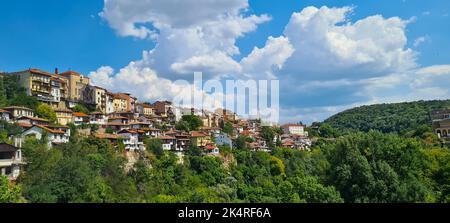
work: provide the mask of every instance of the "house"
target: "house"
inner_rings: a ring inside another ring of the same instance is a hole
[[[51,79],[53,75],[51,73],[37,69],[33,68],[34,69],[30,69],[22,71],[10,73],[6,73],[6,75],[12,75],[17,77],[20,85],[25,88],[26,92],[28,96],[32,96],[37,98],[37,100],[48,103],[53,101],[54,97],[52,96],[52,92]],[[31,116],[33,115],[28,115]]]
[[[183,152],[188,150],[190,145],[190,136],[189,134],[179,133],[175,135],[176,141],[176,145],[175,150],[178,152]]]
[[[106,113],[107,107],[107,101],[108,97],[107,90],[101,87],[88,85],[84,90],[83,97],[83,102],[90,105],[95,106],[95,108],[103,113]]]
[[[7,176],[10,180],[16,180],[20,173],[22,165],[24,164],[22,157],[21,149],[17,147],[4,143],[0,143],[0,174],[3,175]]]
[[[220,152],[217,146],[210,144],[212,145],[208,145],[204,147],[203,152],[206,155],[219,155]]]
[[[176,137],[172,136],[168,136],[166,135],[164,136],[159,136],[158,139],[159,139],[163,142],[162,143],[163,150],[167,150],[167,151],[171,150],[175,150],[176,148]]]
[[[66,132],[62,130],[57,129],[53,129],[45,126],[39,125],[33,125],[33,126],[22,133],[22,137],[27,137],[32,136],[39,140],[41,140],[43,135],[47,135],[48,142],[48,146],[51,147],[54,145],[56,145],[69,142],[70,132]]]
[[[117,134],[122,137],[124,138],[123,141],[126,150],[131,151],[144,151],[145,149],[144,143],[143,142],[139,140],[139,132],[135,130],[126,129],[119,131]]]
[[[23,116],[15,120],[19,123],[23,123],[31,125],[43,125],[45,126],[49,124],[50,122],[48,120],[40,118],[34,117]]]
[[[198,147],[204,147],[209,144],[211,144],[211,139],[210,135],[206,134],[202,132],[197,131],[194,131],[190,132],[191,145]]]
[[[79,112],[73,112],[73,123],[76,125],[86,124],[89,123],[89,115]]]
[[[285,134],[296,135],[302,136],[307,138],[308,134],[305,130],[306,126],[301,124],[286,124],[280,127],[282,128],[282,129]]]
[[[124,139],[123,137],[117,134],[100,133],[95,133],[92,135],[96,138],[101,139],[105,139],[110,141],[110,143],[115,144],[117,144],[119,141]]]
[[[155,101],[152,106],[155,110],[155,112],[156,114],[161,116],[166,117],[169,115],[169,111],[173,111],[172,102],[168,101]]]
[[[50,78],[51,87],[51,91],[52,101],[48,104],[50,104],[55,108],[66,108],[66,100],[68,97],[68,84],[66,79],[58,75],[58,71],[59,70],[55,69],[55,75],[52,75],[51,80]]]
[[[215,134],[214,137],[215,137],[215,141],[216,145],[221,146],[228,145],[231,149],[232,147],[232,140],[229,136],[229,135],[225,133],[221,133],[219,134]]]
[[[60,74],[61,77],[65,79],[68,84],[68,101],[77,102],[83,101],[85,89],[89,86],[90,80],[89,78],[77,72],[73,71],[68,71]],[[75,105],[73,103],[69,103],[70,108]]]
[[[450,109],[442,109],[440,110],[435,110],[431,112],[432,122],[433,131],[438,135],[438,137],[443,139],[446,141],[450,142]]]
[[[64,108],[59,108],[55,109],[55,111],[57,120],[57,124],[58,123],[62,125],[66,125],[73,122],[73,113],[70,109]]]
[[[132,121],[132,122],[127,123],[129,124],[131,129],[144,129],[152,127],[152,124],[151,123],[137,122]]]
[[[154,114],[154,109],[150,104],[144,103],[136,103],[136,113],[137,113],[142,116],[149,116]]]
[[[130,125],[121,123],[119,122],[108,122],[107,124],[103,125],[105,128],[109,128],[116,132],[123,130],[130,129]]]
[[[6,107],[2,109],[10,112],[10,113],[14,119],[22,116],[34,117],[34,113],[32,109],[20,106],[9,106],[11,107]]]
[[[114,94],[113,105],[115,113],[116,112],[134,112],[135,110],[135,104],[137,100],[137,99],[131,96],[130,94],[126,93],[116,93],[118,94]]]
[[[110,116],[108,119],[108,124],[114,123],[127,124],[130,122],[129,118],[122,116]]]
[[[8,111],[3,109],[0,109],[0,120],[1,120],[5,121],[10,122],[12,118],[11,115],[12,114]]]
[[[139,129],[145,132],[144,134],[147,136],[151,137],[152,138],[157,138],[162,135],[162,131],[160,129],[152,128],[141,128],[143,129]]]
[[[90,122],[89,120],[90,125],[91,124],[106,125],[104,124],[108,123],[108,119],[107,115],[101,112],[94,112],[89,115]]]
[[[106,109],[105,113],[108,114],[110,114],[114,112],[114,94],[110,92],[107,91],[106,94]]]

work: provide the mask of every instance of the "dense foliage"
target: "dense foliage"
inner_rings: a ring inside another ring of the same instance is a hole
[[[342,131],[360,131],[367,132],[371,130],[377,130],[386,133],[396,132],[397,133],[414,129],[421,125],[431,125],[431,120],[430,113],[432,110],[446,108],[450,107],[450,100],[444,100],[440,101],[437,100],[433,101],[423,101],[389,104],[381,104],[359,107],[347,110],[331,117],[323,122]]]
[[[4,107],[13,105],[18,106],[24,106],[32,109],[36,109],[39,103],[35,97],[27,96],[25,88],[22,87],[17,76],[11,76],[5,75],[0,77],[0,107]]]

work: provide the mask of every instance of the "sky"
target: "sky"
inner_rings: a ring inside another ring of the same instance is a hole
[[[283,123],[301,121],[305,123],[320,121],[344,109],[366,104],[449,98],[450,72],[450,0],[381,0],[375,1],[359,0],[320,1],[286,0],[271,1],[245,0],[91,0],[66,1],[58,0],[17,0],[1,2],[0,11],[0,71],[17,71],[33,67],[51,71],[57,66],[60,70],[74,70],[90,76],[94,84],[116,91],[129,92],[144,100],[151,101],[165,98],[169,99],[183,90],[182,86],[176,84],[175,80],[192,78],[192,72],[203,72],[206,79],[276,79],[280,80],[280,118]]]

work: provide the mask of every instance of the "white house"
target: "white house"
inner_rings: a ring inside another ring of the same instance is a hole
[[[52,129],[52,128],[40,125],[33,125],[33,126],[22,133],[22,137],[33,136],[37,139],[40,140],[45,133],[47,134],[48,144],[49,147],[51,147],[58,144],[67,143],[69,142],[70,134],[70,129],[67,129],[67,131],[63,131],[62,129]]]
[[[308,136],[307,132],[305,130],[306,125],[296,124],[287,124],[282,126],[283,131],[285,134],[296,135],[306,137]]]
[[[18,106],[9,106],[11,107],[2,108],[5,110],[10,112],[13,118],[17,118],[23,116],[34,117],[34,113],[32,109],[24,107]]]
[[[106,125],[104,124],[108,123],[108,117],[107,115],[102,113],[103,112],[94,112],[89,115],[90,121],[89,123],[91,124]]]
[[[139,140],[139,134],[137,131],[128,129],[125,129],[118,132],[118,135],[124,138],[123,142],[125,146],[125,149],[129,151],[144,151],[145,149],[144,143],[140,141]]]

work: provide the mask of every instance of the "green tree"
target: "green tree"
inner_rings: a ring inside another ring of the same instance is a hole
[[[38,116],[48,120],[53,123],[55,123],[57,120],[56,113],[51,106],[48,105],[44,103],[40,103],[36,109],[36,113]]]
[[[0,203],[19,203],[24,202],[24,200],[21,194],[21,187],[17,185],[14,185],[10,183],[6,176],[0,175]]]
[[[151,152],[157,156],[157,157],[161,157],[164,153],[162,146],[162,140],[155,138],[148,138],[144,140],[144,143],[146,146],[147,151]]]

